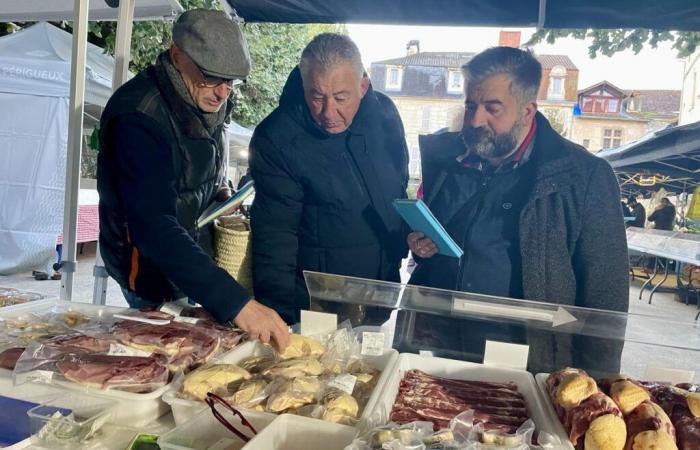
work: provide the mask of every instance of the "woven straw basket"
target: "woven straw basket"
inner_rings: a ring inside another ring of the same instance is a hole
[[[250,234],[250,224],[247,219],[237,216],[222,217],[215,221],[215,230],[216,260],[217,264],[228,272],[242,286],[247,289],[252,289],[252,254]]]

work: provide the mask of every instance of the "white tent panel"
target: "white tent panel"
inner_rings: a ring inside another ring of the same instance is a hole
[[[57,236],[61,231],[63,218],[64,188],[67,149],[68,97],[35,96],[0,92],[0,169],[0,214],[0,275],[27,269],[38,268],[46,269],[55,259],[54,249]]]
[[[74,19],[74,0],[0,0],[0,22],[23,21],[57,21]],[[173,17],[184,10],[176,0],[136,0],[134,16],[134,20],[153,20]],[[105,0],[90,0],[89,20],[93,21],[116,20],[118,15],[118,8],[109,7]]]
[[[71,51],[72,39],[71,34],[46,22],[42,22],[0,39],[0,91],[55,96],[69,96]],[[111,81],[114,64],[114,59],[108,55],[104,54],[103,49],[92,44],[88,44],[87,53],[86,86],[86,103],[104,106],[111,95]]]

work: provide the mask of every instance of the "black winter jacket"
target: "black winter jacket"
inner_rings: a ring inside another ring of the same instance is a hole
[[[534,172],[529,195],[519,216],[519,237],[522,266],[522,286],[525,299],[590,308],[628,312],[628,261],[625,228],[620,206],[619,186],[611,168],[606,161],[591,154],[581,147],[563,138],[553,130],[543,115],[537,113],[537,127],[532,154],[528,164]],[[455,158],[464,152],[464,146],[454,146],[454,132],[421,137],[424,199],[428,204],[441,188],[448,173],[444,168],[454,164]],[[457,274],[457,259],[433,257],[427,260],[417,259],[418,266],[411,280],[412,284],[437,287],[446,272]],[[574,351],[561,342],[555,342],[547,335],[539,345],[546,348],[531,354],[531,364],[544,368],[553,361],[534,361],[533,358],[554,358],[572,365],[576,358],[599,357],[594,349],[589,355],[573,355]],[[453,211],[433,211],[439,220]]]
[[[256,197],[252,207],[253,267],[254,291],[256,298],[274,308],[289,322],[298,321],[300,309],[307,309],[309,303],[302,272],[306,270],[390,281],[399,281],[400,260],[408,254],[402,221],[391,205],[392,200],[406,197],[407,175],[407,151],[402,123],[395,107],[388,97],[370,88],[362,100],[358,111],[348,130],[337,135],[328,134],[314,123],[304,100],[301,76],[297,67],[289,76],[278,106],[256,129],[250,145],[251,171],[256,187]]]

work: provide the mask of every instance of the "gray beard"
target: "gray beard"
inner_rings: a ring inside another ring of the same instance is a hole
[[[496,159],[505,157],[514,151],[523,128],[521,122],[517,121],[508,133],[498,134],[494,134],[486,128],[474,128],[467,126],[462,130],[463,140],[468,150],[472,151],[482,158],[489,159]]]

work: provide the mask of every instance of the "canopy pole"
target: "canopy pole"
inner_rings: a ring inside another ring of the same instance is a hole
[[[71,301],[73,296],[73,284],[77,263],[77,228],[78,200],[80,185],[80,168],[83,138],[82,134],[85,88],[86,58],[89,0],[75,0],[72,39],[71,77],[70,90],[68,139],[66,173],[64,196],[64,217],[63,226],[64,260],[61,266],[63,273],[61,285],[61,299]]]
[[[119,3],[119,9],[115,47],[115,63],[112,81],[112,92],[116,91],[119,87],[127,81],[130,58],[130,43],[132,34],[135,0],[121,0]],[[94,279],[93,298],[93,304],[106,305],[106,296],[108,284],[108,276],[101,253],[100,246],[98,241],[95,264],[93,270]]]
[[[539,10],[537,28],[538,30],[544,27],[544,25],[546,17],[546,12],[547,0],[540,0],[539,3]]]

